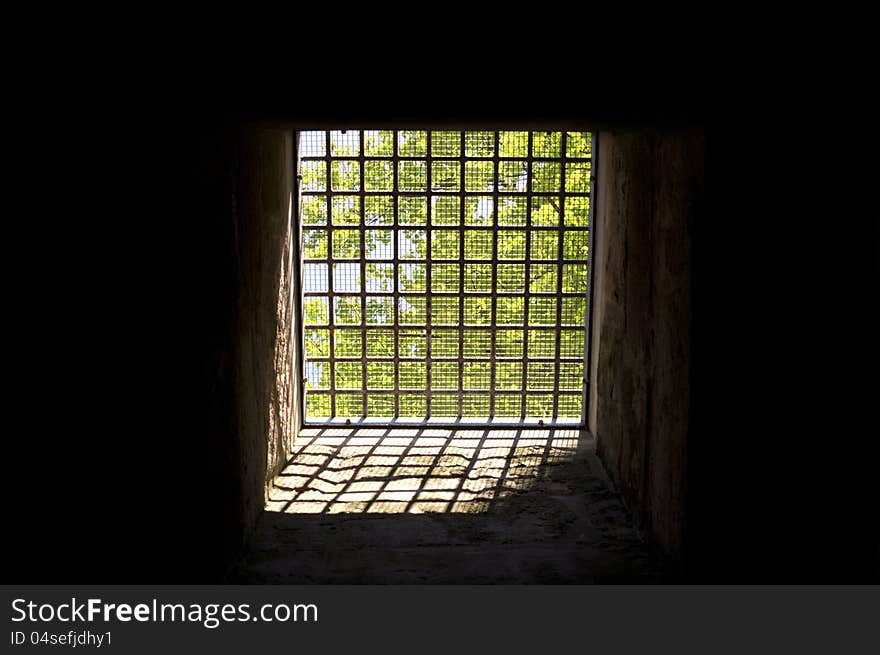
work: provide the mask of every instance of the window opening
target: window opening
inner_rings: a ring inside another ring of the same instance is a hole
[[[592,134],[588,132],[528,131],[337,130],[298,133],[298,184],[302,294],[304,423],[343,422],[542,424],[584,424],[586,399],[585,361],[591,228]]]

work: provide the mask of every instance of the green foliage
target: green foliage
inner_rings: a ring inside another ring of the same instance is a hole
[[[502,131],[499,136],[499,156],[504,157],[526,157],[528,154],[528,132]]]
[[[392,395],[388,394],[368,394],[367,399],[367,417],[394,417],[394,399]]]
[[[333,226],[345,226],[350,225],[355,226],[360,224],[360,197],[351,195],[333,195],[331,212],[332,222]]]
[[[325,195],[310,195],[302,197],[301,210],[302,221],[304,225],[327,225],[327,199]]]
[[[494,133],[489,131],[470,131],[465,133],[465,154],[469,157],[492,157],[494,154]]]
[[[541,231],[535,231],[531,234],[530,255],[530,260],[556,260],[558,256],[558,249],[559,235],[556,230],[548,231],[543,230]]]
[[[519,418],[521,414],[522,397],[518,394],[511,394],[497,393],[495,396],[495,417]]]
[[[432,190],[453,191],[458,191],[461,187],[461,167],[459,162],[438,161],[433,163],[432,172]]]
[[[362,389],[362,366],[361,362],[348,362],[342,361],[336,363],[336,380],[335,384],[337,389]]]
[[[525,289],[525,264],[498,264],[496,268],[497,272],[496,286],[498,291],[510,293],[522,293]]]
[[[441,226],[456,226],[460,224],[460,198],[456,196],[433,196],[431,200],[432,211],[431,215],[432,225]]]
[[[336,411],[338,416],[361,416],[363,413],[363,395],[359,393],[355,394],[341,394],[337,396],[336,401],[337,407]]]
[[[307,416],[319,419],[324,418],[329,418],[331,414],[330,396],[326,394],[308,393],[306,396],[306,412]]]
[[[432,234],[431,255],[433,259],[458,259],[459,255],[459,230],[434,230]]]
[[[366,287],[366,292],[389,293],[393,291],[394,277],[394,265],[386,263],[366,263],[365,268],[367,282]]]
[[[591,163],[587,162],[584,163],[570,163],[566,168],[565,190],[568,192],[590,192]]]
[[[565,208],[565,226],[589,227],[589,219],[590,197],[577,197],[573,196],[566,199]]]
[[[566,153],[568,157],[590,157],[592,153],[591,133],[587,132],[568,132],[567,136]]]
[[[492,270],[492,264],[465,264],[465,271],[464,288],[465,292],[487,292],[491,291]]]
[[[550,297],[532,296],[529,301],[529,323],[535,325],[555,325],[557,320],[556,313],[556,297]]]
[[[431,290],[435,292],[458,292],[460,285],[460,264],[435,264],[432,268]]]
[[[399,322],[403,325],[426,325],[427,321],[426,296],[406,296],[399,299]]]
[[[380,225],[392,225],[394,220],[393,197],[381,195],[372,195],[365,198],[365,221],[367,226]]]
[[[553,394],[526,394],[526,417],[531,418],[542,418],[548,414],[548,408],[552,407],[553,399]]]
[[[327,191],[326,161],[306,161],[301,163],[301,189],[304,191]]]
[[[538,226],[559,226],[560,200],[558,196],[536,196],[532,198],[532,207],[531,216],[532,224]]]
[[[561,362],[559,376],[559,388],[569,390],[581,390],[583,385],[584,367],[583,362]]]
[[[394,372],[393,365],[388,362],[367,362],[367,388],[371,390],[376,389],[394,389]]]
[[[462,415],[470,417],[489,416],[489,396],[481,394],[477,395],[465,395],[462,399]]]
[[[586,231],[566,231],[564,234],[564,240],[563,255],[565,259],[578,260],[586,260],[588,255],[589,235]]]
[[[361,322],[361,304],[360,297],[356,296],[337,296],[334,300],[335,305],[334,314],[334,323],[337,325],[359,325]]]
[[[513,296],[499,296],[496,301],[496,323],[499,325],[522,325],[524,320],[524,298]]]
[[[532,190],[536,192],[560,192],[561,165],[557,162],[536,161],[532,163]]]
[[[303,257],[307,259],[326,259],[328,255],[327,230],[317,230],[307,229],[303,231]]]
[[[362,346],[362,336],[360,330],[354,329],[338,329],[334,331],[335,339],[335,353],[336,357],[361,357],[363,349]]]
[[[405,418],[411,418],[417,420],[423,420],[427,413],[427,397],[421,394],[406,394],[399,397],[399,416]]]
[[[555,402],[560,417],[580,418],[582,406],[590,197],[578,195],[590,191],[592,144],[589,132],[565,132],[564,154],[562,132],[501,131],[498,136],[488,131],[432,131],[416,130],[392,131],[347,131],[329,132],[329,158],[324,158],[327,133],[312,133],[302,147],[300,208],[304,290],[310,293],[334,292],[333,297],[308,295],[303,298],[307,417],[329,419],[334,409],[328,390],[336,389],[335,417],[391,417],[396,415],[421,420],[429,410],[425,392],[432,389],[431,414],[436,417],[488,416],[491,393],[495,416],[518,420],[521,416],[547,418]],[[530,140],[534,162],[528,162]],[[394,162],[395,147],[402,160]]]
[[[323,329],[311,329],[305,331],[304,335],[305,339],[305,349],[306,357],[310,358],[329,357],[329,330]]]
[[[534,132],[532,149],[534,157],[560,157],[561,132]]]
[[[427,131],[408,131],[404,130],[399,132],[399,142],[398,140],[399,154],[403,156],[423,157],[427,155]]]
[[[465,259],[476,260],[492,258],[492,232],[489,230],[465,230],[464,238],[465,244]]]
[[[529,358],[551,358],[556,357],[555,331],[551,330],[542,330],[530,329],[528,332],[528,338],[527,353]]]
[[[404,264],[399,267],[398,286],[400,292],[423,292],[427,290],[427,286],[426,264]]]
[[[432,371],[431,386],[432,390],[453,390],[458,388],[458,384],[460,377],[458,362],[435,361],[432,365]]]
[[[392,329],[366,329],[366,353],[367,357],[390,358],[394,356],[394,334]],[[403,342],[401,344],[401,357],[405,356],[405,350]],[[390,364],[386,362],[382,365],[390,368]]]
[[[360,231],[355,229],[347,230],[338,229],[333,231],[333,255],[335,259],[359,259],[361,251],[360,246]]]
[[[525,161],[499,161],[498,186],[500,191],[517,192],[522,192],[526,190],[527,174],[528,176],[527,165]]]
[[[464,300],[464,321],[465,325],[491,325],[492,301],[490,297],[477,296],[479,297],[466,297]]]
[[[304,325],[325,325],[329,323],[329,299],[325,297],[308,297],[304,299],[303,307],[304,309]]]
[[[380,191],[393,190],[394,183],[393,176],[393,165],[391,161],[373,160],[367,160],[365,163],[364,178],[364,188],[368,191]]]
[[[425,191],[427,183],[427,169],[424,161],[406,160],[398,161],[398,186],[401,191]]]
[[[366,296],[366,325],[380,325],[384,324],[389,325],[393,323],[393,298],[386,296]]]
[[[423,197],[402,196],[398,200],[399,223],[402,225],[427,225],[427,199]]]
[[[538,390],[547,389],[552,390],[554,386],[555,372],[555,365],[551,362],[528,362],[528,366],[526,380],[528,390]]]
[[[523,367],[522,362],[502,362],[497,363],[495,367],[496,375],[496,387],[500,389],[506,389],[517,390],[522,387],[522,375]]]
[[[586,298],[583,296],[576,296],[572,297],[562,297],[562,308],[561,312],[562,318],[562,325],[584,325],[586,314]]]
[[[562,291],[571,293],[584,291],[587,287],[588,269],[588,265],[584,263],[582,264],[564,264],[562,268]]]
[[[554,264],[532,264],[530,268],[530,281],[529,290],[533,293],[547,292],[551,293],[556,291],[556,286],[557,266]]]
[[[560,330],[560,356],[566,358],[583,358],[585,342],[584,343],[585,333],[585,329],[568,329],[564,328]]]
[[[459,298],[456,296],[438,296],[432,297],[432,323],[438,325],[457,325],[460,323],[459,316]]]
[[[491,191],[494,184],[494,164],[490,161],[465,161],[465,191]]]
[[[400,330],[399,337],[400,352],[399,356],[402,358],[425,358],[426,354],[426,330]]]
[[[334,191],[356,191],[360,190],[360,169],[357,160],[335,160],[331,162],[331,189]]]
[[[501,358],[522,358],[523,352],[524,331],[520,329],[499,329],[496,333],[496,357]]]
[[[526,226],[527,205],[525,197],[507,197],[499,200],[498,217],[498,224],[506,226]]]
[[[384,131],[365,131],[364,148],[364,153],[367,156],[384,157],[389,157],[393,155],[394,143],[394,131],[386,130]]]
[[[456,131],[432,131],[432,156],[437,157],[445,156],[446,157],[460,157],[461,144],[460,133]]]

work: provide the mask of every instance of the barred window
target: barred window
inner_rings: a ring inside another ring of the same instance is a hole
[[[591,132],[531,131],[340,130],[298,133],[298,201],[305,423],[333,422],[456,423],[460,422],[583,424],[585,415],[585,359],[591,229],[592,136]]]

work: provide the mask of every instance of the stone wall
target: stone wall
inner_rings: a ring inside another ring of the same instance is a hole
[[[236,349],[234,355],[235,403],[240,481],[241,486],[239,514],[242,539],[251,532],[263,508],[266,488],[285,462],[295,433],[293,403],[293,336],[291,213],[293,168],[292,132],[288,130],[246,129],[236,133],[230,173],[236,283]]]
[[[673,132],[604,132],[600,133],[595,215],[594,294],[589,425],[597,437],[599,455],[645,531],[650,533],[672,561],[680,566],[684,549],[687,443],[689,427],[689,395],[691,271],[691,231],[703,198],[704,137],[700,130]]]

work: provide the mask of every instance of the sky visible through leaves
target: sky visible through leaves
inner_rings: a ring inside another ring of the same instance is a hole
[[[592,140],[589,132],[393,131],[300,132],[299,156],[305,395],[306,421],[345,420],[519,422],[580,422],[583,410],[584,368]]]

